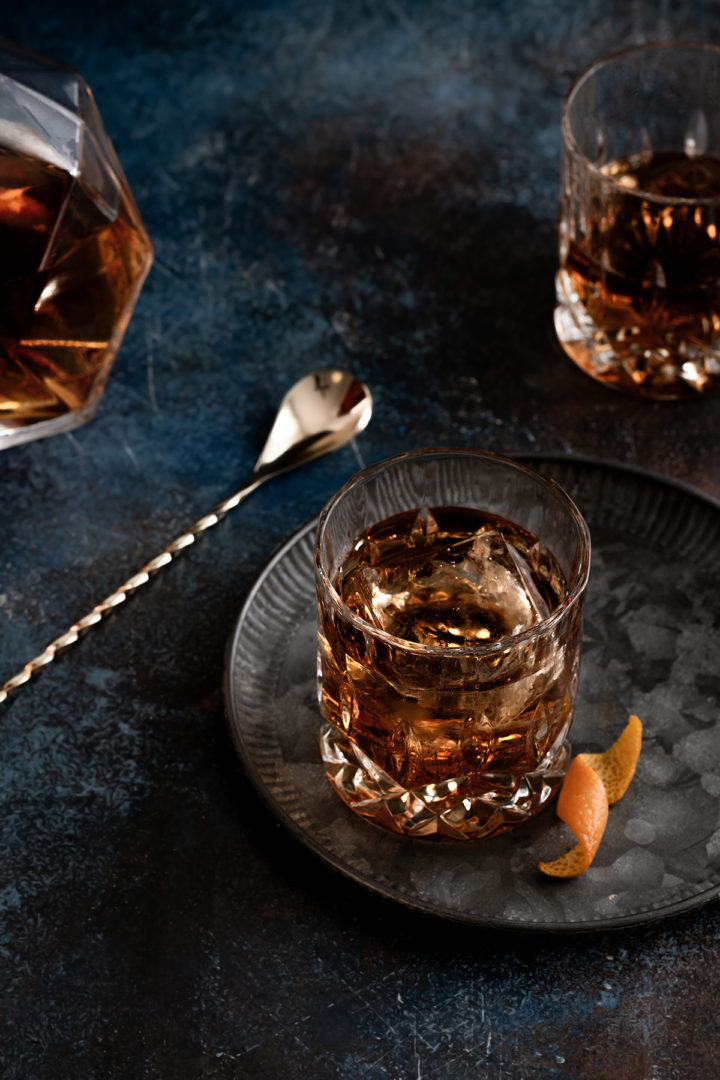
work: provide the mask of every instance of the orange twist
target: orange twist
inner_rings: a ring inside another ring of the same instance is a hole
[[[637,716],[631,714],[625,729],[615,743],[604,753],[584,753],[576,756],[567,772],[558,798],[557,815],[573,832],[578,842],[575,847],[552,862],[539,862],[539,869],[548,876],[563,878],[579,876],[590,866],[600,844],[608,819],[609,805],[617,801],[626,791],[635,772],[642,742],[642,724]]]

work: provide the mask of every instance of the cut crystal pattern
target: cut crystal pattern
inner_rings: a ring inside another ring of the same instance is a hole
[[[328,723],[321,726],[320,751],[327,776],[338,794],[352,810],[375,823],[401,835],[428,840],[438,839],[471,840],[491,836],[531,818],[553,797],[562,781],[569,762],[570,748],[567,741],[554,749],[535,771],[518,775],[486,773],[487,791],[478,793],[476,777],[474,793],[459,799],[468,776],[459,776],[439,784],[427,784],[414,788],[404,787],[385,772],[355,744]]]
[[[4,41],[0,45],[0,361],[0,447],[73,427],[89,418],[95,410],[152,258],[152,247],[90,91],[79,72]]]

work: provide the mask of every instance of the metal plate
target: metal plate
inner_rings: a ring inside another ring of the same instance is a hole
[[[720,504],[653,474],[598,461],[536,457],[527,461],[562,484],[583,511],[592,533],[592,564],[585,619],[582,670],[572,738],[574,750],[602,750],[612,743],[633,711],[644,721],[644,744],[636,775],[625,797],[612,807],[603,842],[589,871],[568,882],[545,878],[537,869],[538,860],[555,858],[575,842],[549,806],[535,821],[487,841],[442,844],[402,839],[363,822],[344,806],[326,781],[317,748],[319,717],[316,701],[313,553],[315,522],[306,524],[277,551],[256,581],[241,612],[228,649],[226,687],[228,721],[234,744],[247,772],[278,818],[306,845],[340,871],[382,895],[427,912],[473,924],[522,930],[565,931],[623,926],[667,916],[713,899],[720,888]]]

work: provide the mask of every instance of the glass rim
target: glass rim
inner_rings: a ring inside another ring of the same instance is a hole
[[[581,150],[572,131],[569,113],[575,97],[584,84],[602,69],[627,56],[664,50],[679,52],[683,50],[696,50],[715,54],[720,63],[720,45],[711,42],[660,40],[624,47],[598,58],[588,65],[576,78],[564,96],[561,109],[561,127],[564,145],[576,159],[582,161],[586,169],[611,188],[626,197],[637,197],[662,207],[675,206],[720,206],[720,196],[702,197],[668,196],[638,188],[626,187],[604,172]]]
[[[441,447],[427,447],[394,455],[367,466],[353,474],[328,501],[318,519],[314,551],[315,574],[345,619],[365,634],[369,634],[396,649],[429,657],[439,657],[452,661],[464,657],[479,658],[505,652],[534,639],[551,630],[580,602],[586,590],[590,572],[591,537],[589,528],[581,512],[570,496],[560,484],[520,461],[492,451],[469,448]],[[396,636],[372,624],[357,614],[345,603],[321,564],[320,555],[321,540],[330,515],[341,499],[359,483],[364,483],[374,475],[408,459],[465,457],[493,461],[500,465],[508,466],[528,476],[548,489],[566,509],[577,530],[580,550],[573,564],[571,574],[575,579],[566,596],[546,618],[520,632],[489,643],[456,647],[423,644]]]

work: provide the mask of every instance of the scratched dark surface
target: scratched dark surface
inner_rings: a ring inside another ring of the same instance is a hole
[[[718,39],[720,15],[714,2],[519,0],[332,4],[326,0],[95,5],[37,0],[3,10],[2,33],[76,65],[89,80],[154,242],[156,259],[95,420],[74,432],[0,454],[0,676],[7,678],[250,472],[277,403],[291,381],[315,366],[351,365],[374,391],[376,415],[356,444],[264,489],[0,709],[0,1073],[4,1080],[79,1078],[341,1078],[347,1080],[583,1078],[587,1080],[702,1080],[715,1074],[720,1026],[717,902],[658,924],[583,936],[493,933],[405,910],[344,879],[299,845],[264,808],[233,753],[223,717],[223,652],[242,599],[275,546],[320,507],[358,465],[429,443],[594,455],[648,467],[720,498],[720,399],[671,405],[636,402],[593,384],[560,355],[551,334],[559,103],[573,76],[596,55],[632,42],[670,37]]]

